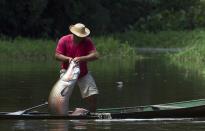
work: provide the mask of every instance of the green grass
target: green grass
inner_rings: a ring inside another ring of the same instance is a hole
[[[134,47],[147,47],[160,48],[158,47],[165,48],[181,48],[184,50],[183,51],[176,53],[164,54],[165,58],[171,63],[175,65],[180,68],[193,70],[198,71],[204,74],[205,74],[205,30],[203,29],[194,29],[196,30],[175,31],[171,31],[151,32],[142,32],[130,31],[123,34],[119,34],[115,35],[115,38],[119,39],[120,41],[130,43],[128,44]]]
[[[102,56],[109,57],[118,57],[116,58],[121,57],[119,58],[126,57],[135,57],[137,54],[134,47],[130,46],[129,43],[123,42],[118,41],[120,40],[113,38],[115,37],[107,37],[103,36],[101,37],[97,37],[93,39],[97,49],[100,53]]]
[[[196,67],[198,68],[198,66],[194,66],[194,64],[203,65],[205,65],[205,30],[203,29],[195,29],[195,30],[175,31],[168,31],[154,32],[156,33],[150,32],[141,32],[131,31],[127,32],[124,34],[118,34],[114,36],[119,39],[121,40],[119,41],[130,43],[128,44],[134,47],[147,47],[160,48],[158,47],[165,48],[181,48],[184,50],[182,51],[177,53],[171,54],[165,54],[166,56],[170,61],[170,62],[180,66],[180,67],[189,65],[189,67]]]
[[[56,42],[52,40],[44,39],[32,39],[19,37],[13,40],[8,38],[3,38],[3,36],[0,40],[0,61],[40,61],[53,61],[54,59],[54,55],[56,46]],[[135,57],[136,55],[135,49],[126,43],[123,43],[118,40],[117,40],[112,37],[95,37],[97,38],[93,38],[93,40],[95,44],[98,51],[100,52],[101,58],[114,57],[120,57],[118,58],[127,57]]]
[[[193,45],[188,45],[185,49],[184,51],[174,54],[169,54],[167,57],[169,58],[170,62],[181,68],[183,68],[189,70],[194,70],[200,73],[201,73],[205,74],[205,37],[203,37],[195,41],[193,41]]]
[[[180,68],[187,69],[185,70],[190,70],[203,74],[205,74],[205,31],[203,30],[193,30],[195,31],[186,32],[187,37],[186,38],[187,39],[183,40],[184,38],[182,36],[180,41],[184,41],[184,44],[182,47],[184,50],[180,52],[173,54],[169,54],[165,56],[169,59],[169,62],[175,65]],[[181,34],[178,35],[181,36]]]
[[[205,61],[205,31],[203,30],[194,30],[196,31],[188,32],[187,34],[188,38],[186,40],[186,44],[181,48],[184,48],[184,51],[174,54],[169,54],[169,57],[174,61],[186,62],[199,63],[197,64],[204,63]]]
[[[155,33],[147,32],[141,32],[131,31],[119,34],[114,34],[109,36],[93,37],[93,40],[102,58],[121,58],[119,59],[131,57],[143,58],[134,50],[138,47],[150,47],[157,48],[161,47],[166,48],[183,48],[184,51],[174,54],[169,54],[168,57],[171,61],[182,62],[190,62],[197,63],[202,64],[200,63],[205,63],[205,31],[202,29],[198,29],[191,31],[163,31]],[[2,37],[0,40],[0,60],[5,61],[3,60],[7,60],[14,61],[12,60],[25,61],[37,61],[54,61],[54,54],[57,42],[52,40],[44,39],[35,39],[23,38],[19,37],[13,40],[6,38]]]
[[[0,42],[0,57],[2,61],[5,60],[12,61],[19,60],[17,61],[30,60],[41,60],[48,61],[53,59],[54,53],[55,42],[51,41],[52,40],[36,39],[30,39],[18,37],[14,40],[8,39],[1,39]]]
[[[199,39],[204,37],[204,33],[203,29],[197,29],[199,30],[187,31],[168,31],[152,32],[142,32],[130,31],[123,34],[116,34],[115,37],[124,42],[128,42],[131,46],[138,47],[153,47],[172,48],[183,48],[194,43]]]

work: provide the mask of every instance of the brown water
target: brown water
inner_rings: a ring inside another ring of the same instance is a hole
[[[158,58],[152,58],[141,60],[137,60],[133,59],[129,60],[100,60],[90,64],[90,70],[94,77],[100,91],[100,95],[98,97],[98,108],[144,105],[172,102],[195,99],[205,98],[205,79],[203,75],[195,71],[182,69],[168,63],[165,59],[157,57]],[[43,62],[39,63],[29,62],[17,62],[19,63],[9,62],[5,63],[1,62],[0,65],[0,112],[9,111],[15,111],[27,108],[45,102],[53,85],[58,78],[58,63],[47,63]],[[130,120],[99,120],[95,121],[79,120],[33,120],[0,120],[0,128],[2,131],[17,130],[41,131],[54,130],[58,130],[63,131],[79,129],[90,130],[136,130],[149,131],[147,130],[158,131],[164,131],[168,130],[173,131],[188,131],[200,131],[205,129],[205,120],[175,119],[158,119],[144,120],[136,119]],[[71,108],[82,107],[86,108],[86,105],[80,97],[79,89],[76,87],[71,97]]]

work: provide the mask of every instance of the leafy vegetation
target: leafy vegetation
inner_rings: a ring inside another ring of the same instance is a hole
[[[54,42],[50,40],[40,39],[32,39],[17,37],[19,38],[13,39],[15,40],[9,39],[3,39],[3,37],[0,41],[0,55],[1,61],[5,61],[5,60],[9,61],[13,61],[18,60],[20,63],[20,61],[31,60],[41,60],[48,61],[53,59],[54,47],[55,46]]]
[[[202,31],[198,31],[198,33],[193,33],[191,39],[189,40],[189,44],[183,49],[185,50],[176,54],[170,54],[169,56],[172,61],[176,63],[185,63],[185,65],[195,64],[200,65],[204,65],[205,61],[205,31],[201,30]]]
[[[137,52],[136,54],[135,47],[131,47],[128,43],[123,43],[113,37],[96,37],[95,36],[94,41],[96,44],[96,46],[98,50],[102,56],[111,57],[115,57],[119,58],[126,57],[132,57],[136,56]]]
[[[156,33],[152,32],[147,32],[129,31],[127,32],[122,34],[118,34],[114,35],[116,38],[123,42],[126,42],[135,47],[151,47],[171,48],[182,48],[188,45],[191,41],[195,40],[197,36],[196,35],[197,35],[201,34],[199,30],[188,31],[190,30],[185,30],[183,31],[161,31]],[[195,35],[195,32],[197,34]]]
[[[16,61],[14,60],[23,61],[50,61],[54,60],[54,54],[56,46],[56,42],[52,40],[44,39],[31,39],[19,37],[13,40],[8,38],[1,38],[0,43],[0,57],[1,61],[6,61],[4,60],[11,61]],[[121,43],[120,41],[115,39],[112,37],[96,37],[95,39],[94,37],[94,42],[96,45],[97,50],[99,51],[102,57],[116,57],[120,58],[129,56],[130,57],[135,57],[136,55],[135,49],[130,46],[131,45]]]
[[[55,38],[59,37],[68,32],[68,26],[77,22],[83,22],[91,29],[92,33],[96,35],[108,34],[118,32],[123,32],[127,30],[148,31],[155,32],[163,30],[170,30],[193,29],[203,27],[205,26],[205,15],[204,11],[205,7],[203,0],[126,0],[111,0],[113,1],[105,0],[91,0],[87,1],[77,0],[73,1],[63,0],[59,2],[58,0],[18,0],[18,2],[10,0],[0,0],[0,34],[9,36],[13,38],[18,36],[29,37],[48,37]]]
[[[202,29],[198,29],[193,31],[163,31],[156,33],[152,33],[132,31],[127,32],[123,34],[117,34],[110,36],[93,37],[93,40],[96,46],[102,57],[117,57],[121,58],[130,57],[136,57],[134,56],[140,57],[139,54],[137,56],[136,47],[150,47],[157,48],[155,47],[170,48],[182,48],[184,51],[174,54],[169,54],[172,59],[183,61],[193,61],[195,62],[200,61],[204,61],[205,55],[205,31]],[[52,40],[44,39],[31,39],[19,37],[13,40],[8,38],[1,38],[0,43],[0,55],[1,59],[5,59],[32,60],[39,60],[48,61],[53,60],[54,53],[57,42]]]

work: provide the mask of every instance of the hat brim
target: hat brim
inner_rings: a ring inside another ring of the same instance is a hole
[[[85,28],[85,33],[80,33],[75,31],[74,29],[74,25],[73,25],[69,26],[69,28],[70,32],[79,37],[86,37],[90,34],[90,30],[87,28]]]

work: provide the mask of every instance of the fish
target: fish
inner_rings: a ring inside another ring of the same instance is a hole
[[[48,104],[49,110],[52,114],[59,115],[67,115],[69,110],[69,100],[72,93],[74,87],[77,81],[78,77],[80,73],[80,69],[79,64],[73,61],[71,61],[67,70],[63,76],[55,83],[50,93],[48,100]]]

